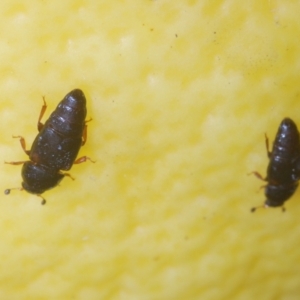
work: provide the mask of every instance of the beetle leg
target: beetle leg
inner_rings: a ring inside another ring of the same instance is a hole
[[[84,157],[77,158],[74,162],[74,164],[79,164],[83,162],[86,162],[88,160],[92,162],[93,163],[95,163],[95,161],[94,161],[90,158],[86,156],[82,156]]]
[[[267,185],[262,185],[264,186],[260,186],[258,192],[262,189],[267,187]]]
[[[294,168],[294,176],[295,180],[299,180],[300,176],[300,157],[296,157],[298,158],[294,160],[294,163],[293,163],[295,167]]]
[[[30,155],[30,150],[26,150],[26,144],[25,139],[21,136],[13,136],[13,138],[19,138],[21,146],[24,151],[27,155]]]
[[[81,146],[82,146],[86,143],[87,137],[87,125],[85,125],[83,132],[82,138],[82,142]]]
[[[20,161],[18,162],[3,162],[6,164],[19,165],[23,164],[28,161]]]
[[[265,141],[267,152],[268,158],[270,158],[272,153],[269,151],[269,140],[266,134],[265,135]]]
[[[43,97],[44,105],[42,106],[38,121],[37,128],[38,126],[38,131],[41,131],[42,127],[43,129],[44,124],[40,122],[42,121],[41,120],[47,108],[47,104],[46,103],[44,95]]]
[[[92,121],[92,118],[89,118],[91,119],[85,121],[85,126],[83,132],[82,138],[82,142],[81,146],[82,146],[86,143],[87,137],[87,127],[86,123]]]
[[[70,175],[72,174],[61,172],[63,171],[59,171],[59,174],[66,176],[72,179],[73,180],[75,180],[75,178]]]
[[[264,179],[261,174],[255,171],[248,174],[249,175],[254,174],[256,177],[264,181],[267,181],[265,177]]]

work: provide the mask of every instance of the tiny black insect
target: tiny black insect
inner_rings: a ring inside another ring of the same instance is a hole
[[[285,118],[280,125],[275,139],[273,145],[272,152],[269,151],[269,144],[267,136],[265,136],[266,145],[268,158],[269,158],[269,164],[267,170],[267,175],[265,179],[257,172],[253,172],[258,178],[266,181],[265,192],[266,199],[264,205],[259,207],[277,207],[282,206],[282,211],[286,210],[283,206],[285,201],[286,201],[293,195],[297,188],[300,177],[300,159],[300,141],[299,132],[295,123],[289,118]],[[258,207],[253,207],[250,212],[254,212]]]
[[[89,157],[85,156],[76,159],[80,148],[85,144],[87,137],[86,112],[86,97],[80,89],[74,89],[63,98],[44,125],[40,122],[46,110],[47,105],[43,97],[44,104],[42,107],[38,121],[38,128],[39,132],[32,145],[31,150],[26,150],[26,146],[25,139],[21,136],[12,136],[19,139],[24,152],[29,156],[30,161],[10,162],[4,162],[9,164],[18,165],[22,164],[22,179],[23,177],[22,188],[16,189],[25,190],[30,193],[35,194],[42,198],[42,204],[46,204],[46,200],[40,195],[59,184],[62,179],[67,176],[73,179],[70,174],[62,172],[71,169],[72,165],[84,162],[87,160],[93,161]],[[4,194],[9,194],[12,189],[6,189]]]

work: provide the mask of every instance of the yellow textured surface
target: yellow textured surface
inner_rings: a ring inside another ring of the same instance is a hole
[[[261,182],[247,173],[256,170],[265,175],[267,160],[263,136],[266,131],[272,141],[282,118],[289,116],[300,126],[300,42],[300,1],[269,0],[231,1],[192,0],[178,1],[74,1],[1,1],[0,25],[1,157],[3,161],[21,161],[27,159],[18,142],[12,135],[24,135],[29,148],[37,132],[36,125],[44,94],[48,104],[47,117],[64,95],[74,88],[80,88],[85,92],[88,103],[89,130],[87,143],[79,153],[97,159],[96,164],[88,163],[74,166],[70,172],[77,180],[64,179],[60,186],[44,194],[48,204],[41,206],[39,197],[15,190],[8,196],[2,195],[0,203],[1,248],[0,299],[96,299],[138,300],[225,299],[300,299],[300,190],[287,202],[285,214],[279,209],[259,210],[252,215],[249,208],[264,203],[263,191],[258,191]],[[21,186],[20,166],[1,165],[1,189]]]

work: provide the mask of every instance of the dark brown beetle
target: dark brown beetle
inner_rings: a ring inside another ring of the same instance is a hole
[[[83,93],[80,89],[74,89],[63,98],[44,125],[40,122],[47,108],[45,100],[38,120],[38,128],[39,132],[32,145],[31,150],[26,150],[26,144],[24,138],[18,135],[14,138],[19,138],[22,148],[29,157],[30,161],[10,162],[5,163],[16,165],[23,164],[22,171],[22,175],[23,181],[21,190],[25,190],[30,193],[38,195],[43,199],[42,204],[46,203],[45,199],[40,195],[46,191],[54,187],[67,175],[72,178],[70,174],[61,172],[70,170],[73,164],[81,163],[91,159],[86,156],[76,159],[81,146],[85,144],[87,136],[86,115],[86,99]],[[9,194],[11,189],[7,189],[4,194]]]
[[[264,178],[257,172],[253,172],[257,177],[267,182],[265,189],[265,193],[266,199],[264,205],[261,207],[277,207],[282,206],[282,211],[286,210],[283,206],[285,201],[286,201],[293,195],[297,188],[300,177],[300,170],[299,166],[300,158],[300,139],[299,132],[295,123],[289,118],[285,118],[280,125],[273,145],[272,152],[269,151],[269,144],[267,136],[265,137],[266,141],[267,154],[270,160],[268,165],[266,178]],[[258,207],[253,207],[250,212],[254,212]]]

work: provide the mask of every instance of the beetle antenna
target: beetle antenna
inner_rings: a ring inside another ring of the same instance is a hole
[[[21,191],[25,189],[22,187],[19,188],[14,188],[6,189],[4,192],[5,195],[9,195],[12,189],[13,190],[17,190]],[[42,200],[41,204],[44,205],[46,204],[46,200],[40,195],[38,194],[37,196],[41,198],[42,198]]]
[[[262,205],[260,206],[259,206],[251,208],[250,212],[251,211],[253,213],[259,208],[268,208],[268,206]]]
[[[42,198],[42,200],[41,204],[44,205],[46,204],[46,200],[39,194],[36,195],[41,198]]]
[[[14,188],[6,189],[4,192],[5,195],[9,195],[12,189],[13,190],[17,190],[22,191],[23,190],[22,186],[21,188]]]
[[[264,205],[259,206],[251,208],[250,212],[251,211],[253,213],[259,208],[266,208],[264,209],[269,208],[269,206],[264,204]],[[282,212],[286,212],[284,211],[286,210],[284,206],[282,206]]]

